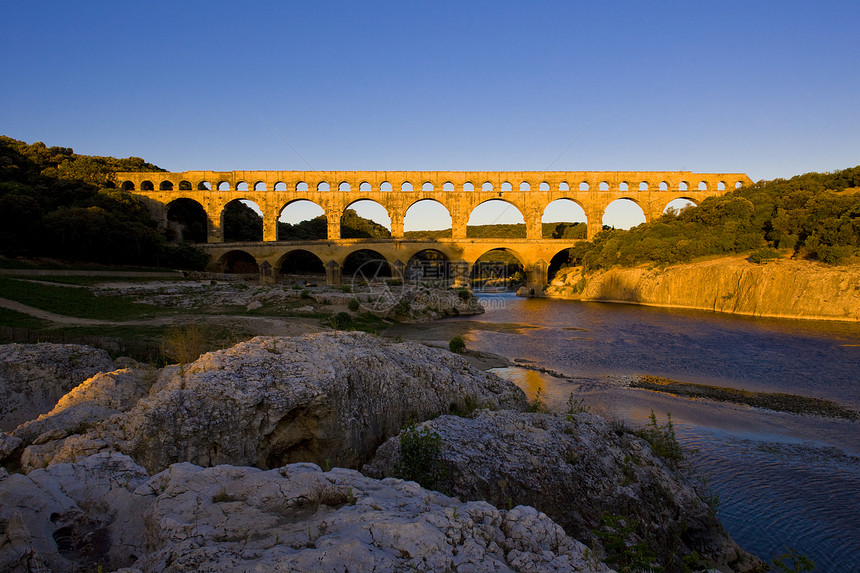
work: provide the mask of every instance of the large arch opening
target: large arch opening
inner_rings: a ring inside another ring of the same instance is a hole
[[[223,274],[250,274],[259,275],[259,265],[253,256],[246,252],[241,250],[231,250],[220,257],[217,266]]]
[[[315,282],[319,282],[320,277],[325,277],[325,267],[323,261],[316,255],[309,251],[301,249],[296,249],[285,254],[281,259],[279,263],[279,275],[282,279],[289,280],[300,280],[310,278]]]
[[[447,208],[441,203],[432,199],[423,199],[412,204],[407,210],[404,217],[404,237],[409,238],[423,238],[427,239],[448,238],[452,237],[452,218]]]
[[[312,201],[302,199],[289,202],[280,212],[277,225],[277,240],[285,241],[325,240],[327,236],[327,218],[322,207]]]
[[[546,206],[542,218],[542,237],[546,239],[585,239],[587,234],[587,217],[582,207],[572,199],[563,198],[551,202]]]
[[[514,253],[507,249],[497,248],[484,253],[474,262],[470,275],[470,284],[473,292],[502,292],[515,291],[526,283],[526,273],[523,263]]]
[[[206,243],[208,234],[208,217],[202,205],[193,199],[181,198],[168,203],[167,208],[168,232],[168,238],[175,241],[182,241],[190,243]]]
[[[526,238],[526,227],[524,217],[517,207],[511,203],[500,199],[492,199],[482,203],[473,209],[467,223],[467,238]]]
[[[341,238],[391,238],[391,221],[387,211],[382,205],[372,200],[364,199],[351,203],[345,210],[341,218]]]
[[[571,266],[572,264],[570,249],[564,249],[556,253],[551,259],[547,271],[547,281],[549,285],[562,268]]]
[[[433,283],[442,288],[447,287],[450,283],[452,276],[450,262],[447,256],[443,253],[434,249],[425,249],[414,254],[407,263],[405,271],[405,280],[410,281],[417,281]]]
[[[390,266],[385,257],[378,252],[370,249],[360,249],[349,254],[344,261],[341,272],[342,280],[358,285],[367,284],[384,280],[390,279],[392,275]]]
[[[627,230],[647,221],[643,210],[636,202],[631,199],[623,198],[616,200],[609,204],[604,212],[602,219],[603,228],[623,229]]]
[[[262,241],[263,235],[263,225],[262,212],[257,204],[251,201],[242,199],[236,199],[226,204],[221,215],[224,242]]]
[[[691,199],[683,197],[674,199],[667,204],[663,212],[665,214],[671,214],[676,216],[686,209],[697,205],[697,203]]]

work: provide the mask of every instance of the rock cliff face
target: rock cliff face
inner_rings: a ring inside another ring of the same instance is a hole
[[[732,541],[710,509],[691,486],[652,452],[646,441],[591,414],[569,415],[479,411],[473,419],[446,415],[424,423],[418,428],[439,434],[440,440],[439,463],[444,464],[448,474],[442,481],[447,492],[467,500],[484,500],[499,507],[514,504],[529,505],[545,512],[572,536],[594,546],[601,544],[597,532],[605,529],[607,515],[633,525],[625,535],[617,527],[615,533],[631,546],[644,542],[654,550],[659,563],[670,570],[679,570],[682,558],[697,553],[703,563],[712,562],[735,571],[751,571],[762,565],[756,558],[744,552]],[[400,441],[396,436],[381,446],[372,461],[363,468],[364,473],[376,477],[395,475],[400,458]]]
[[[805,261],[780,260],[761,265],[750,263],[737,256],[673,266],[664,269],[616,268],[583,276],[580,268],[573,268],[559,274],[547,289],[547,295],[581,300],[623,302],[667,307],[699,309],[755,316],[860,321],[860,265],[831,266]]]
[[[88,378],[100,372],[113,370],[114,365],[108,354],[102,350],[80,345],[42,343],[29,345],[19,344],[0,345],[0,430],[8,431],[23,423],[51,410],[62,396]]]
[[[72,464],[58,464],[25,475],[0,473],[0,569],[11,572],[40,571],[68,572],[100,569],[143,573],[169,571],[448,571],[607,572],[611,570],[589,556],[589,551],[545,515],[530,507],[499,510],[484,502],[462,502],[397,479],[373,480],[351,470],[337,469],[325,473],[312,464],[293,464],[269,471],[224,465],[206,469],[187,463],[177,464],[150,478],[143,469],[123,454],[99,454]]]
[[[10,434],[25,441],[19,464],[27,471],[53,463],[68,462],[103,450],[125,452],[151,472],[159,471],[176,462],[186,461],[206,466],[230,463],[269,468],[300,461],[356,468],[371,457],[377,446],[412,419],[419,421],[472,404],[519,409],[526,408],[526,396],[513,384],[474,368],[457,355],[411,342],[391,343],[364,333],[322,333],[300,337],[258,337],[225,350],[208,353],[184,367],[168,367],[157,373],[149,371],[122,371],[96,376],[62,400],[50,414],[16,429]]]

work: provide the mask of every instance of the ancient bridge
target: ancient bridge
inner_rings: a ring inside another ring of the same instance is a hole
[[[324,263],[329,283],[339,283],[342,265],[348,256],[361,248],[374,250],[387,260],[395,274],[400,274],[412,256],[428,248],[441,252],[464,273],[487,251],[503,248],[516,256],[526,269],[530,286],[539,289],[546,285],[548,264],[554,255],[574,245],[576,240],[544,239],[541,219],[548,204],[563,198],[578,204],[586,214],[588,239],[602,229],[602,217],[608,205],[618,199],[628,199],[640,206],[647,222],[660,216],[670,201],[681,198],[699,204],[703,199],[752,182],[745,173],[642,172],[562,172],[328,171],[188,171],[184,172],[117,172],[119,187],[142,198],[155,219],[166,226],[169,204],[180,199],[191,199],[201,206],[207,217],[207,245],[202,245],[212,256],[210,267],[218,270],[235,251],[247,253],[261,266],[278,270],[289,253],[298,250],[310,251]],[[467,223],[474,208],[490,200],[502,200],[517,208],[525,221],[526,239],[467,239]],[[312,241],[278,241],[276,224],[281,213],[291,203],[302,200],[311,201],[323,209],[327,220],[327,239]],[[391,239],[341,239],[341,216],[355,201],[370,200],[384,206],[391,220]],[[404,237],[404,220],[407,210],[420,201],[436,201],[447,209],[452,221],[451,239],[416,239]],[[226,205],[234,200],[254,201],[263,215],[263,243],[224,243],[223,216]]]

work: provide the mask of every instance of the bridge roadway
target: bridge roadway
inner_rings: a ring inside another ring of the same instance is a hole
[[[587,238],[593,237],[602,227],[603,214],[611,202],[626,198],[640,206],[647,222],[659,217],[672,200],[682,198],[697,204],[707,198],[752,182],[744,173],[695,173],[687,171],[543,172],[351,171],[187,171],[183,172],[117,172],[118,187],[141,198],[156,221],[167,227],[170,205],[179,199],[195,201],[206,218],[207,244],[203,247],[212,254],[211,268],[223,267],[231,252],[245,251],[261,265],[264,261],[277,270],[289,252],[300,249],[312,252],[324,262],[329,282],[338,282],[345,258],[358,249],[369,248],[381,254],[397,273],[398,260],[404,266],[417,251],[429,248],[442,252],[453,262],[470,266],[486,251],[497,248],[506,249],[520,258],[534,288],[546,284],[546,269],[553,256],[576,242],[542,238],[542,217],[549,203],[561,199],[573,201],[583,209],[587,220]],[[474,209],[489,200],[502,200],[514,206],[522,216],[526,227],[526,239],[467,239],[467,225]],[[301,200],[314,202],[324,211],[327,221],[327,239],[300,243],[277,241],[277,223],[284,209]],[[340,224],[344,211],[361,199],[373,201],[385,208],[391,221],[391,240],[340,239]],[[429,240],[404,239],[404,221],[408,210],[420,201],[436,201],[446,208],[452,220],[452,239]],[[229,203],[239,200],[252,201],[261,209],[263,221],[263,243],[224,244],[223,213]]]

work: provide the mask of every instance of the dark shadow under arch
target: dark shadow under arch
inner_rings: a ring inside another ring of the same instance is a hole
[[[208,217],[202,205],[193,199],[179,198],[167,204],[168,238],[175,241],[193,243],[206,243],[208,236]]]
[[[259,266],[254,257],[245,251],[239,250],[232,250],[221,256],[217,264],[220,271],[226,274],[259,274]]]
[[[310,275],[317,277],[325,275],[325,267],[323,262],[318,256],[311,252],[303,249],[296,249],[285,254],[281,259],[279,263],[279,273],[282,277],[291,275],[306,276]]]
[[[359,249],[351,253],[346,257],[342,266],[341,273],[342,280],[348,283],[360,284],[372,282],[382,279],[389,279],[392,275],[392,271],[390,266],[385,257],[378,252],[370,249]]]
[[[525,267],[522,261],[514,252],[504,248],[490,249],[480,256],[472,266],[470,277],[470,284],[473,292],[502,292],[515,291],[526,283],[526,276]]]

